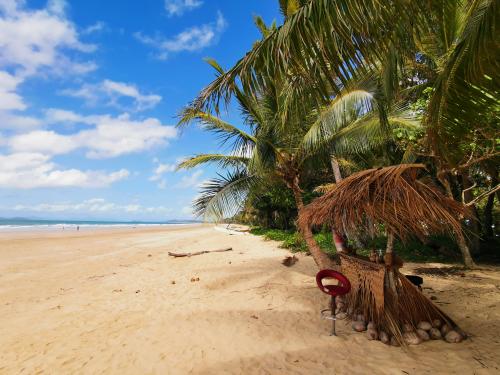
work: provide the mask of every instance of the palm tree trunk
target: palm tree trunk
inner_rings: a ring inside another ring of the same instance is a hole
[[[468,248],[467,242],[461,232],[460,234],[457,234],[457,243],[462,253],[464,263],[465,267],[471,269],[476,267],[476,266],[470,254],[469,247]]]
[[[315,240],[311,228],[307,225],[302,225],[299,229],[306,243],[311,254],[319,269],[337,268],[330,259],[321,249],[318,244]],[[294,182],[290,187],[292,189],[299,215],[304,207],[302,196],[302,194],[296,178]]]
[[[457,233],[457,244],[461,251],[463,259],[464,265],[468,268],[474,268],[475,264],[472,258],[470,251],[469,246],[462,233]],[[438,179],[444,186],[447,194],[450,198],[455,199],[452,192],[451,187],[447,178],[446,179],[446,174],[439,170],[437,174]]]
[[[335,179],[335,182],[338,183],[342,180],[342,177],[339,164],[337,160],[334,156],[331,156],[331,164]]]
[[[471,240],[469,241],[470,245],[471,251],[476,254],[479,252],[480,246],[480,241],[481,225],[480,223],[477,209],[475,205],[472,205],[471,210],[473,214],[473,218],[470,222],[470,229],[472,233]],[[462,181],[463,197],[463,203],[466,204],[472,201],[474,197],[472,191],[473,186],[470,180],[468,171],[464,171],[461,176]]]
[[[342,180],[342,177],[339,164],[337,160],[334,156],[331,156],[331,163],[332,169],[334,174],[335,182],[338,183]],[[336,233],[335,228],[331,227],[332,237],[332,242],[334,243],[337,253],[339,253],[344,251],[344,247],[342,241],[338,241],[337,239],[342,237],[341,235]]]
[[[484,233],[485,237],[490,238],[494,238],[493,221],[493,210],[494,206],[495,194],[490,194],[485,205],[484,210]],[[495,169],[494,173],[491,173],[491,188],[495,187],[498,183],[498,173]],[[500,199],[500,195],[498,198]]]

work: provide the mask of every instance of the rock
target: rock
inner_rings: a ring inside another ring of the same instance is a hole
[[[176,282],[177,281],[173,280],[172,279],[171,284],[176,284]]]
[[[430,338],[429,333],[425,330],[421,329],[417,329],[416,333],[423,341],[427,341],[431,339]]]
[[[352,324],[352,328],[353,330],[358,332],[362,332],[366,330],[366,324],[364,322],[360,321],[354,321]]]
[[[378,340],[378,332],[374,329],[368,329],[366,332],[367,339],[370,340]]]
[[[431,330],[429,330],[429,335],[431,339],[436,340],[442,339],[442,335],[439,329],[437,328],[431,328]]]
[[[382,331],[380,331],[379,334],[379,338],[381,342],[387,345],[390,344],[390,340],[389,336],[386,332]]]
[[[393,335],[390,339],[390,345],[393,346],[399,347],[400,345],[400,343],[396,340],[394,336]]]
[[[374,322],[369,322],[367,326],[367,329],[371,329],[376,330],[376,327]]]
[[[463,340],[463,336],[461,334],[454,330],[450,330],[445,336],[445,341],[447,341],[449,343],[459,343]]]
[[[432,322],[432,327],[440,329],[439,328],[441,327],[442,323],[440,319],[434,319]]]
[[[417,345],[421,343],[422,341],[422,339],[414,332],[407,332],[403,334],[403,338],[405,342],[409,345]]]
[[[418,323],[417,328],[425,331],[429,331],[432,327],[431,323],[430,323],[426,321],[422,321]]]
[[[408,332],[412,332],[414,331],[414,327],[410,324],[409,323],[405,323],[403,326],[403,332],[408,333]]]
[[[451,331],[451,327],[449,325],[445,324],[441,327],[441,334],[444,338],[448,332]]]

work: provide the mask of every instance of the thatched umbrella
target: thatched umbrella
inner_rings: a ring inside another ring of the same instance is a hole
[[[372,230],[376,224],[383,224],[388,234],[388,244],[384,264],[380,264],[346,254],[340,254],[342,271],[350,278],[353,288],[347,302],[352,317],[360,313],[377,325],[379,329],[392,335],[398,341],[404,344],[404,325],[417,326],[421,320],[430,321],[439,319],[458,329],[453,321],[413,286],[398,270],[400,265],[393,261],[392,247],[394,236],[404,240],[411,236],[425,237],[430,234],[447,232],[453,235],[463,238],[461,219],[469,214],[464,206],[443,194],[431,181],[419,180],[417,175],[426,168],[420,164],[404,164],[395,166],[367,170],[354,174],[338,183],[334,188],[305,207],[299,218],[300,224],[313,226],[327,223],[337,230],[346,233],[357,231],[361,228]]]
[[[444,195],[438,188],[428,181],[417,180],[418,174],[426,168],[421,164],[402,164],[400,165],[366,170],[352,175],[338,183],[334,188],[308,205],[301,214],[299,220],[312,226],[326,223],[345,233],[357,230],[362,226],[366,226],[367,218],[372,224],[379,223],[384,224],[388,233],[391,233],[404,240],[413,235],[423,238],[430,234],[447,232],[453,235],[462,235],[461,219],[467,215],[466,207],[454,200]]]

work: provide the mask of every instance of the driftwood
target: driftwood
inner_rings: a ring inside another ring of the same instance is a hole
[[[220,252],[232,251],[233,250],[230,246],[230,248],[219,249],[215,250],[207,250],[189,253],[178,253],[168,252],[168,255],[174,257],[188,257],[205,254],[207,253]]]

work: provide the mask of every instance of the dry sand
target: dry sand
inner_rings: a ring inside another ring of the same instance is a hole
[[[281,266],[280,261],[287,252],[278,248],[276,244],[251,235],[232,236],[202,225],[182,228],[133,229],[79,233],[33,233],[1,234],[0,243],[0,374],[349,374],[500,374],[500,270],[492,269],[441,276],[425,276],[424,292],[437,297],[437,301],[472,337],[461,345],[434,341],[413,348],[408,352],[376,342],[368,342],[363,334],[355,333],[343,323],[338,324],[338,337],[328,337],[330,324],[319,317],[319,310],[327,306],[328,298],[316,288],[313,277],[316,270],[311,257],[302,257],[292,269]],[[232,252],[207,254],[189,258],[170,258],[166,252],[208,250],[228,246],[235,248]],[[200,281],[191,282],[192,276]]]

